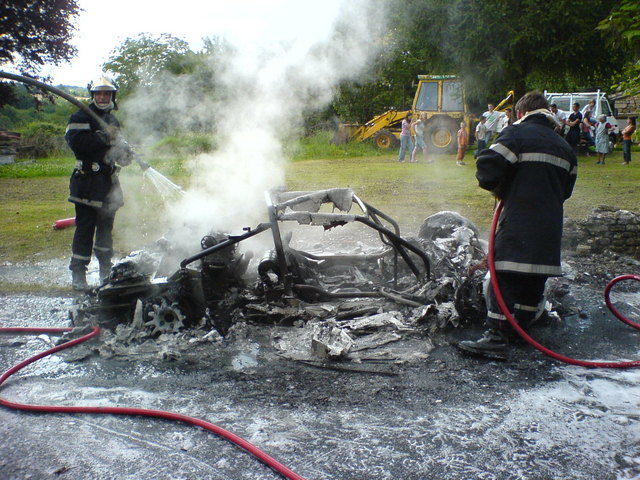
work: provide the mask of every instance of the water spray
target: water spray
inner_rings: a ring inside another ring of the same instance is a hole
[[[503,200],[498,203],[494,214],[489,237],[488,266],[489,266],[491,283],[495,297],[501,311],[505,316],[513,329],[528,343],[543,353],[555,359],[568,364],[592,368],[621,368],[640,367],[640,360],[635,361],[615,362],[602,362],[578,360],[557,353],[542,345],[529,336],[523,328],[518,323],[509,310],[499,288],[498,278],[498,274],[495,268],[494,247],[496,230],[499,218],[503,208]],[[640,324],[632,321],[621,314],[613,305],[610,299],[610,292],[614,285],[621,281],[630,280],[640,281],[640,275],[623,275],[613,279],[606,287],[604,292],[606,304],[615,317],[636,329],[640,329]]]

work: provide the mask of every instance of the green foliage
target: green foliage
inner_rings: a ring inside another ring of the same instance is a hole
[[[621,50],[606,48],[604,38],[596,29],[598,22],[608,14],[611,7],[611,0],[557,0],[553,2],[541,2],[537,0],[501,0],[490,2],[479,0],[428,1],[410,0],[404,7],[412,13],[409,24],[401,31],[418,40],[422,34],[422,49],[434,49],[442,54],[434,59],[462,77],[470,97],[501,98],[507,90],[515,89],[518,96],[531,88],[531,79],[535,78],[538,82],[571,79],[574,84],[591,85],[606,82],[611,72],[622,64],[623,56]]]
[[[70,60],[77,52],[77,48],[70,43],[74,31],[73,22],[75,17],[79,15],[80,9],[77,0],[47,0],[49,1],[10,2],[3,2],[0,13],[0,65],[10,65],[16,67],[22,73],[37,74],[43,65],[52,64],[57,65],[64,61]],[[11,104],[15,101],[15,89],[3,81],[0,85],[0,107]]]
[[[153,133],[159,137],[171,135],[176,131],[209,132],[215,129],[216,120],[211,114],[214,105],[231,94],[217,82],[219,72],[231,54],[230,46],[223,40],[217,37],[205,39],[203,50],[197,53],[191,51],[183,40],[165,34],[155,37],[142,35],[135,39],[128,39],[114,51],[104,68],[118,75],[120,106],[125,116],[133,121],[137,128],[131,135]]]
[[[210,135],[195,133],[179,133],[172,136],[165,137],[154,145],[150,150],[152,155],[164,157],[184,157],[191,156],[212,151],[215,147],[214,140]]]
[[[295,161],[323,158],[332,159],[354,157],[373,157],[389,155],[389,152],[378,149],[370,142],[351,142],[341,145],[337,145],[332,142],[334,132],[329,130],[323,130],[315,133],[298,141],[288,143],[285,147],[285,153]]]
[[[402,110],[411,108],[415,91],[410,82],[402,82],[395,84],[387,82],[372,82],[370,83],[344,85],[339,91],[332,105],[338,117],[345,123],[364,123],[370,120],[375,116],[392,109]]]
[[[595,27],[610,14],[612,6],[623,5],[627,9],[620,15],[629,17],[624,31],[629,39],[638,39],[635,33],[640,17],[640,3],[635,0],[556,0],[552,2],[529,0],[394,0],[388,2],[389,32],[383,39],[372,39],[372,43],[382,49],[371,77],[358,84],[342,85],[333,107],[342,120],[361,123],[393,107],[399,110],[407,109],[412,99],[417,74],[458,74],[465,83],[468,101],[472,105],[485,105],[489,101],[499,102],[508,90],[516,90],[517,97],[530,89],[569,91],[597,87],[610,90],[612,72],[620,71],[630,47],[622,44],[609,44],[605,35]],[[638,78],[637,70],[628,67],[624,74],[634,80]]]
[[[66,176],[70,175],[75,164],[74,160],[68,153],[63,156],[51,156],[28,161],[17,162],[12,164],[0,165],[0,178],[18,178],[23,179],[53,177]]]
[[[110,58],[103,66],[105,70],[115,73],[118,79],[120,96],[126,96],[138,88],[152,85],[162,72],[169,72],[176,74],[187,73],[193,71],[194,63],[194,55],[185,41],[167,34],[162,34],[158,36],[150,36],[146,34],[142,34],[135,38],[128,38],[112,52]]]
[[[613,77],[616,88],[624,92],[633,94],[640,91],[640,3],[636,0],[622,0],[618,6],[612,10],[610,15],[600,22],[598,27],[606,36],[608,44],[613,48],[618,47],[625,47],[629,49],[626,64],[621,71]]]
[[[607,35],[609,44],[613,45],[617,45],[621,44],[632,49],[636,57],[640,54],[640,4],[635,0],[621,0],[617,6],[611,11],[609,15],[600,22],[597,28]]]
[[[0,111],[0,129],[4,130],[15,131],[17,125],[20,125],[24,123],[26,115],[25,111],[16,108],[12,106],[4,106]]]
[[[65,100],[59,98],[55,98],[55,104],[48,100],[38,101],[22,86],[15,88],[17,95],[17,100],[14,105],[0,108],[0,129],[15,131],[21,131],[28,123],[35,122],[42,122],[59,124],[65,126],[71,113],[78,108]],[[72,87],[58,87],[67,92],[75,96],[86,94],[86,90]]]
[[[637,94],[640,90],[640,60],[633,62],[631,62],[624,66],[621,72],[613,77],[614,81],[614,87],[623,92],[630,94]]]
[[[39,158],[62,154],[67,151],[64,139],[64,135],[66,124],[57,124],[46,122],[33,122],[28,124],[20,130],[21,136],[18,148],[18,156],[21,158]]]
[[[12,93],[13,99],[10,105],[6,105],[0,108],[0,129],[15,131],[20,126],[30,121],[33,121],[37,106],[34,97],[27,90],[23,84],[16,84],[12,89]]]
[[[34,137],[39,135],[56,136],[63,136],[65,132],[66,125],[55,124],[48,122],[32,122],[27,125],[20,131],[24,137]]]

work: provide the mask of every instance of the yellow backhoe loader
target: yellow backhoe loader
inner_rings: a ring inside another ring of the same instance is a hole
[[[449,153],[455,151],[457,147],[456,134],[461,121],[464,121],[469,133],[469,137],[473,142],[475,129],[478,117],[469,112],[462,83],[458,77],[453,75],[419,75],[416,92],[411,110],[405,111],[390,110],[379,115],[363,125],[355,124],[341,124],[333,140],[336,144],[348,141],[363,141],[371,139],[378,148],[387,149],[394,147],[399,139],[402,121],[410,111],[416,115],[426,114],[425,141],[430,152],[435,153]],[[510,91],[505,98],[496,107],[496,111],[503,111],[513,106],[514,91]]]

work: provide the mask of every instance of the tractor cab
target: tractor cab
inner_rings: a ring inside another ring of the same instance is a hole
[[[457,147],[456,134],[459,128],[460,122],[464,121],[469,132],[472,116],[469,114],[462,82],[456,75],[420,75],[412,109],[416,115],[425,114],[427,118],[425,128],[425,142],[432,153],[446,153],[454,151]]]

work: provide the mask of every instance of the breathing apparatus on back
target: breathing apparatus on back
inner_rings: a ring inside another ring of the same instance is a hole
[[[106,75],[102,74],[96,79],[90,82],[87,87],[91,98],[91,102],[98,108],[106,111],[117,110],[116,95],[118,88],[116,83]],[[110,101],[107,103],[97,103],[95,94],[99,91],[104,91],[111,92]]]

